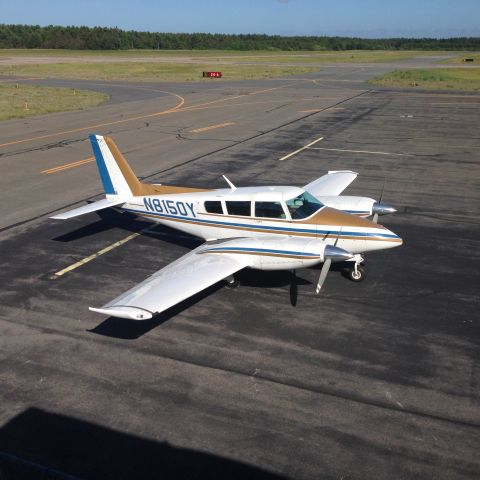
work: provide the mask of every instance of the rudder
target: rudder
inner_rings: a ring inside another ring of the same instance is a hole
[[[120,152],[113,141],[109,138],[100,135],[90,134],[89,137],[105,193],[108,197],[110,195],[130,198],[138,194],[141,189],[141,184]]]

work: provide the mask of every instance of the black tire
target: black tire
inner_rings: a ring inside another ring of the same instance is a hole
[[[240,285],[240,281],[235,279],[233,282],[228,282],[230,281],[225,280],[225,284],[226,288],[233,289],[235,289],[239,287]]]
[[[365,278],[365,269],[361,266],[357,266],[356,272],[354,267],[348,270],[347,275],[350,280],[354,282],[360,282],[364,280]]]

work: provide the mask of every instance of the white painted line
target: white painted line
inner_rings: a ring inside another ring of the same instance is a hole
[[[92,254],[73,264],[51,275],[49,279],[56,279],[93,260],[104,254],[109,252],[133,239],[157,225],[154,224],[144,229],[139,232],[132,234],[102,249],[97,252]]]
[[[279,159],[279,161],[283,161],[304,150],[311,147],[311,146],[324,139],[324,137],[321,137],[295,151]]]
[[[343,152],[358,153],[375,154],[379,155],[400,156],[413,156],[410,154],[395,153],[387,152],[370,151],[358,150],[341,149],[335,148],[330,148],[314,147],[313,150],[317,150],[336,151]]]

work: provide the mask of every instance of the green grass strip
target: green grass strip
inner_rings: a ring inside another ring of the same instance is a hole
[[[0,84],[0,120],[5,120],[19,118],[23,118],[57,112],[73,110],[80,110],[96,106],[108,100],[108,95],[86,90],[78,90],[67,88],[55,88],[20,84]]]
[[[438,89],[468,91],[480,91],[480,68],[460,68],[426,69],[398,70],[379,76],[371,80],[370,83],[376,85],[392,87],[416,87],[426,89]]]

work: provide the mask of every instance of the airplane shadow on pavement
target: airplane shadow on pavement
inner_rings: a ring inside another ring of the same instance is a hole
[[[173,446],[166,442],[147,439],[67,416],[52,413],[35,408],[29,408],[12,419],[0,429],[0,479],[5,480],[68,480],[121,479],[204,480],[226,479],[233,480],[281,480],[286,478],[257,467],[204,452]]]
[[[204,242],[199,239],[162,225],[150,223],[128,213],[120,213],[110,209],[94,213],[101,219],[54,238],[53,241],[68,242],[77,240],[106,231],[113,228],[120,228],[132,232],[138,232],[146,229],[150,224],[152,228],[145,231],[141,235],[157,238],[161,243],[168,243],[190,249],[195,248]],[[193,305],[224,287],[226,282],[220,282],[189,298],[148,320],[133,320],[110,317],[88,332],[110,337],[131,340],[138,338],[171,319]],[[312,282],[299,275],[299,271],[284,270],[276,271],[260,271],[246,268],[235,274],[238,287],[275,288],[289,287],[288,293],[291,305],[295,307],[298,301],[298,285],[312,285]],[[333,264],[331,271],[342,271],[342,264]]]
[[[226,287],[225,281],[221,281],[196,294],[148,320],[133,320],[113,317],[109,317],[93,329],[88,330],[89,332],[110,337],[128,340],[132,340],[137,339],[150,331],[168,321],[193,305],[222,289]],[[239,285],[238,288],[252,286],[250,287],[267,288],[289,286],[289,292],[291,305],[296,306],[298,295],[298,285],[307,285],[312,283],[289,271],[282,271],[266,272],[255,270],[245,269],[235,275]]]
[[[129,340],[137,339],[151,330],[166,322],[198,302],[220,289],[225,285],[222,281],[183,301],[148,320],[134,320],[112,317],[108,318],[89,332],[110,337]]]

